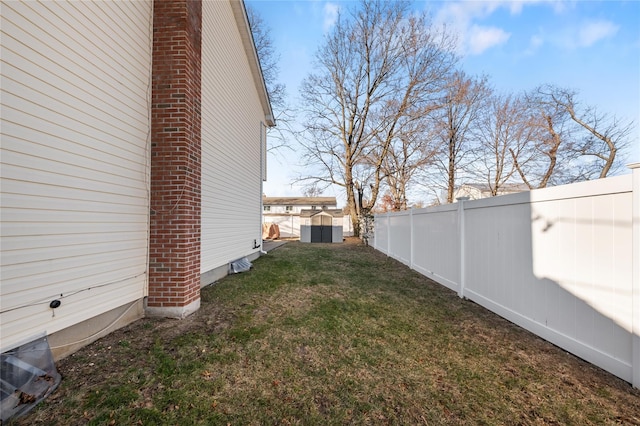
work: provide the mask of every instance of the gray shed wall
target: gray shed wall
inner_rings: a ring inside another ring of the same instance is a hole
[[[311,226],[309,225],[300,225],[300,242],[310,243],[311,241]]]
[[[343,229],[342,225],[338,226],[332,226],[332,243],[342,243],[343,241]]]

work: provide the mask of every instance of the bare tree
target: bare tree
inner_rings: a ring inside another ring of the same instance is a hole
[[[293,134],[292,125],[294,114],[292,109],[287,103],[286,86],[279,81],[280,66],[279,68],[280,56],[274,47],[270,29],[259,14],[253,7],[246,5],[247,15],[260,65],[277,126],[268,128],[268,151],[274,153],[283,148],[290,148],[288,141]]]
[[[385,178],[385,185],[388,190],[389,200],[385,203],[393,210],[407,210],[409,201],[408,193],[419,173],[433,163],[437,150],[437,146],[433,139],[428,123],[425,118],[431,111],[416,111],[409,116],[402,125],[401,131],[398,137],[393,140],[389,147],[387,155],[384,159],[381,170]]]
[[[279,109],[284,109],[286,92],[285,85],[278,81],[279,71],[280,73],[279,63],[280,57],[274,48],[270,30],[266,25],[263,19],[254,8],[250,6],[246,6],[247,15],[254,43],[259,60],[261,69],[265,82],[272,107]]]
[[[516,165],[518,159],[532,140],[535,127],[531,126],[526,102],[523,97],[511,94],[505,95],[494,94],[491,98],[483,112],[482,117],[479,121],[479,130],[478,134],[482,155],[482,161],[483,167],[479,170],[489,189],[492,196],[496,196],[506,184],[512,182],[517,169]]]
[[[511,147],[510,151],[514,166],[525,185],[530,189],[543,188],[562,183],[568,183],[572,180],[570,170],[575,156],[571,151],[572,127],[570,121],[562,108],[558,104],[548,102],[537,89],[524,95],[523,113],[520,118],[524,120],[523,125],[528,128],[528,141],[518,153]]]
[[[400,210],[396,204],[393,197],[389,192],[385,192],[381,198],[380,203],[377,204],[373,212],[380,213],[385,213],[391,211],[396,211]]]
[[[615,117],[598,111],[595,107],[589,106],[582,108],[577,98],[577,91],[550,85],[539,87],[538,92],[550,106],[564,112],[578,126],[570,145],[571,150],[580,157],[580,162],[575,164],[576,180],[586,180],[596,178],[603,178],[612,172],[617,171],[622,165],[617,154],[629,144],[629,137],[634,127],[634,122],[624,122]]]
[[[424,14],[415,14],[406,2],[377,1],[362,1],[345,15],[340,12],[335,26],[316,55],[316,71],[305,79],[301,91],[307,114],[305,141],[308,165],[320,165],[319,170],[311,171],[303,179],[338,185],[344,188],[354,228],[358,232],[359,216],[367,214],[375,204],[384,176],[383,165],[393,141],[400,137],[402,120],[411,110],[425,107],[442,86],[442,77],[447,74],[455,62],[453,41],[444,33],[435,30]]]
[[[622,164],[619,153],[628,145],[633,123],[624,123],[605,114],[601,114],[593,107],[581,108],[577,100],[577,93],[571,90],[550,85],[545,85],[536,88],[525,95],[529,113],[528,122],[531,129],[531,138],[529,144],[517,155],[512,151],[512,157],[517,171],[524,183],[530,188],[543,188],[548,186],[605,177],[610,173],[619,169]]]
[[[317,197],[321,196],[323,192],[323,188],[319,187],[316,183],[310,183],[312,184],[306,186],[302,194],[306,197]]]
[[[440,100],[441,107],[438,113],[434,115],[434,127],[436,131],[436,137],[440,145],[440,151],[436,158],[436,181],[444,175],[445,181],[443,187],[446,191],[446,203],[452,203],[455,189],[458,183],[459,174],[467,170],[470,163],[475,159],[476,149],[472,145],[474,128],[477,124],[481,113],[492,92],[485,77],[478,78],[468,77],[463,71],[457,71],[449,76],[444,95]]]

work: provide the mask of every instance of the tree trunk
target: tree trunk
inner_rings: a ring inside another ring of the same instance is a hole
[[[352,223],[354,236],[360,236],[359,221],[359,207],[356,203],[356,199],[354,189],[354,185],[350,173],[347,172],[348,178],[346,186],[347,200],[347,206],[348,204],[350,218]]]
[[[451,139],[449,141],[449,148],[448,171],[447,199],[447,203],[453,203],[453,199],[455,182],[455,141]]]

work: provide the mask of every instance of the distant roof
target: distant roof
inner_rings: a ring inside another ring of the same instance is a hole
[[[526,185],[522,183],[505,183],[500,186],[499,191],[502,192],[518,192],[529,191],[530,188]],[[464,187],[470,187],[475,188],[481,191],[491,191],[490,185],[485,184],[477,183],[464,183],[455,189],[460,189]]]
[[[314,206],[336,206],[337,204],[336,197],[263,197],[263,205],[291,205]]]

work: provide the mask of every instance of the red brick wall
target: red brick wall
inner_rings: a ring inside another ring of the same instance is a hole
[[[177,308],[186,306],[200,298],[201,173],[201,25],[202,17],[200,1],[186,0],[155,0],[154,5],[152,87],[150,250],[149,269],[149,291],[147,305],[154,308]]]

